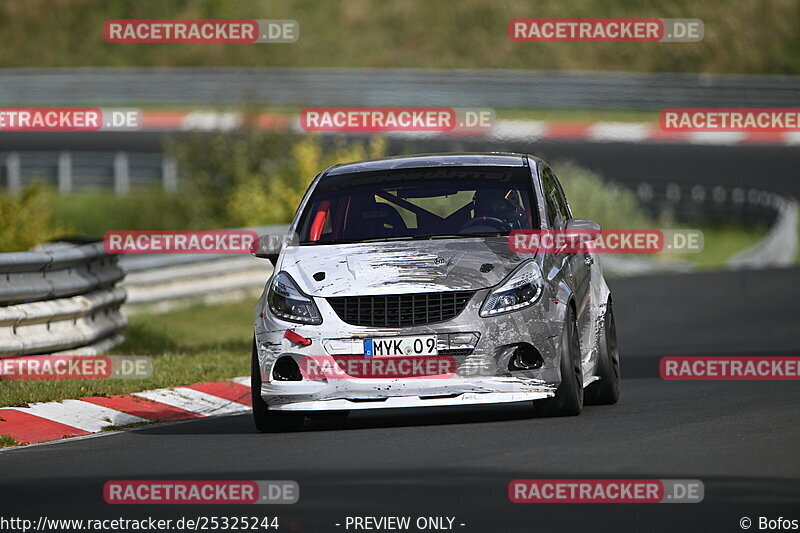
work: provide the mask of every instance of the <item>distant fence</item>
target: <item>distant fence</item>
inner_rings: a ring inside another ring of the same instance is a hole
[[[176,163],[169,155],[161,153],[116,151],[110,152],[80,151],[14,151],[0,153],[0,190],[5,189],[15,191],[35,181],[46,183],[56,188],[61,194],[87,188],[111,189],[118,194],[124,194],[133,188],[144,186],[159,186],[168,191],[176,191],[178,182]]]
[[[626,188],[632,189],[646,212],[655,218],[668,212],[680,224],[698,226],[731,225],[754,229],[766,228],[767,234],[754,245],[737,253],[726,262],[729,269],[787,266],[794,264],[798,249],[798,206],[795,199],[755,188],[727,187],[719,185],[684,185],[676,183],[644,183],[625,183]],[[626,257],[619,254],[604,254],[600,260],[612,275],[625,276],[666,272],[689,272],[695,267],[690,261],[654,261],[650,258]]]
[[[379,106],[383,105],[428,106],[477,106],[499,108],[562,108],[654,110],[670,107],[795,107],[800,86],[800,76],[598,72],[579,71],[396,69],[288,68],[92,68],[4,69],[0,71],[0,106],[37,105],[117,105],[180,104],[213,105],[226,104]]]
[[[737,224],[747,228],[761,228],[771,226],[779,215],[782,206],[793,201],[770,191],[749,187],[729,187],[720,185],[682,184],[671,182],[656,183],[648,182],[629,183],[619,184],[635,191],[638,201],[649,215],[656,218],[665,213],[669,213],[677,222],[705,226]]]
[[[777,214],[775,221],[765,238],[755,245],[737,254],[728,261],[729,268],[760,268],[778,265],[782,266],[794,264],[798,249],[798,206],[795,200],[772,196],[768,200],[768,205],[774,208]]]
[[[82,246],[50,245],[37,251],[0,254],[0,355],[18,355],[66,352],[91,354],[104,352],[123,340],[121,334],[128,321],[119,311],[126,298],[125,290],[115,285],[124,277],[124,272],[117,264],[117,258],[106,254],[101,242]]]

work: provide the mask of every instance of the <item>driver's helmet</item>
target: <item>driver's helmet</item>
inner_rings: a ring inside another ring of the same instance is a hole
[[[498,219],[504,222],[511,229],[520,229],[523,216],[519,209],[513,202],[508,199],[509,193],[513,193],[513,191],[502,189],[485,189],[476,191],[474,197],[474,218],[486,217]]]

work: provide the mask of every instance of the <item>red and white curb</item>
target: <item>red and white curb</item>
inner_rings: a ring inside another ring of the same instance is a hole
[[[485,131],[473,130],[446,132],[395,132],[388,135],[406,138],[434,138],[458,136],[489,139],[497,141],[582,140],[596,142],[618,142],[639,143],[644,142],[710,145],[766,144],[789,145],[800,145],[800,132],[770,132],[750,133],[728,132],[670,132],[661,130],[658,124],[619,122],[562,122],[527,120],[511,120],[499,119],[493,127]],[[225,131],[240,128],[246,124],[245,115],[234,112],[179,111],[152,111],[144,110],[142,130],[153,131]],[[251,124],[262,130],[292,130],[301,133],[298,116],[264,113],[256,117]]]
[[[32,444],[97,433],[109,427],[140,423],[184,420],[211,416],[237,414],[249,411],[251,407],[249,377],[238,377],[227,381],[202,383],[181,387],[160,389],[110,397],[91,397],[53,402],[31,404],[27,407],[0,407],[0,436],[9,436],[20,443]]]
[[[568,123],[537,121],[509,120],[499,120],[487,136],[497,140],[586,140],[594,142],[672,142],[707,145],[764,144],[800,145],[800,132],[772,132],[750,133],[728,132],[677,132],[661,130],[657,124],[616,122]]]

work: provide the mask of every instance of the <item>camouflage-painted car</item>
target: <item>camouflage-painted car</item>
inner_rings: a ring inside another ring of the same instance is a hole
[[[513,252],[508,237],[515,230],[600,229],[594,222],[574,218],[554,172],[544,161],[526,154],[427,154],[335,165],[314,178],[279,250],[258,248],[254,255],[269,258],[276,267],[256,307],[252,365],[253,409],[256,425],[262,431],[297,429],[308,415],[323,412],[347,413],[353,410],[525,402],[542,415],[578,415],[585,403],[614,404],[619,395],[619,364],[611,296],[593,252]]]

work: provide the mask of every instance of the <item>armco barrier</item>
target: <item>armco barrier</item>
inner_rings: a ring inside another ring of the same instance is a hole
[[[633,187],[641,204],[648,213],[655,217],[667,212],[678,222],[684,225],[715,226],[737,225],[747,228],[769,228],[766,235],[755,245],[738,253],[727,261],[728,268],[758,268],[794,265],[798,247],[798,205],[794,198],[755,188],[728,187],[693,184],[663,183],[639,183],[628,187]]]
[[[247,298],[257,298],[273,270],[268,261],[248,256],[229,256],[209,258],[208,256],[193,255],[191,261],[168,263],[177,256],[171,256],[159,265],[150,264],[148,268],[134,260],[122,262],[126,268],[130,269],[124,284],[129,297],[124,309],[127,313],[146,312],[162,312],[195,304],[213,304],[226,302],[241,301]]]
[[[195,304],[212,304],[224,302],[242,301],[248,298],[257,299],[272,271],[272,266],[267,260],[254,258],[250,255],[175,254],[171,255],[125,255],[120,258],[120,265],[128,272],[123,285],[129,295],[124,309],[127,313],[148,312],[162,312]],[[260,234],[285,234],[289,225],[278,225],[250,228]]]
[[[115,285],[124,277],[124,272],[117,264],[117,258],[106,254],[101,242],[81,246],[61,245],[47,245],[38,251],[9,253],[0,254],[0,355],[19,355],[63,352],[86,354],[100,353],[122,341],[121,333],[127,325],[127,320],[119,310],[126,297],[125,290]]]
[[[676,183],[640,183],[626,186],[633,188],[642,207],[654,218],[667,212],[678,222],[684,225],[737,225],[745,227],[769,227],[767,234],[753,246],[737,253],[726,262],[728,269],[758,268],[789,266],[794,264],[798,248],[798,207],[795,199],[759,189],[729,188],[721,186],[683,185]],[[693,271],[693,263],[683,260],[670,262],[612,254],[605,254],[600,258],[604,267],[611,275],[626,276],[669,272],[678,273]]]
[[[773,207],[777,212],[777,216],[766,236],[759,242],[750,248],[738,253],[728,261],[728,267],[733,269],[746,268],[763,268],[771,266],[785,266],[794,264],[798,248],[798,206],[796,201],[772,194],[763,198],[764,204]]]

